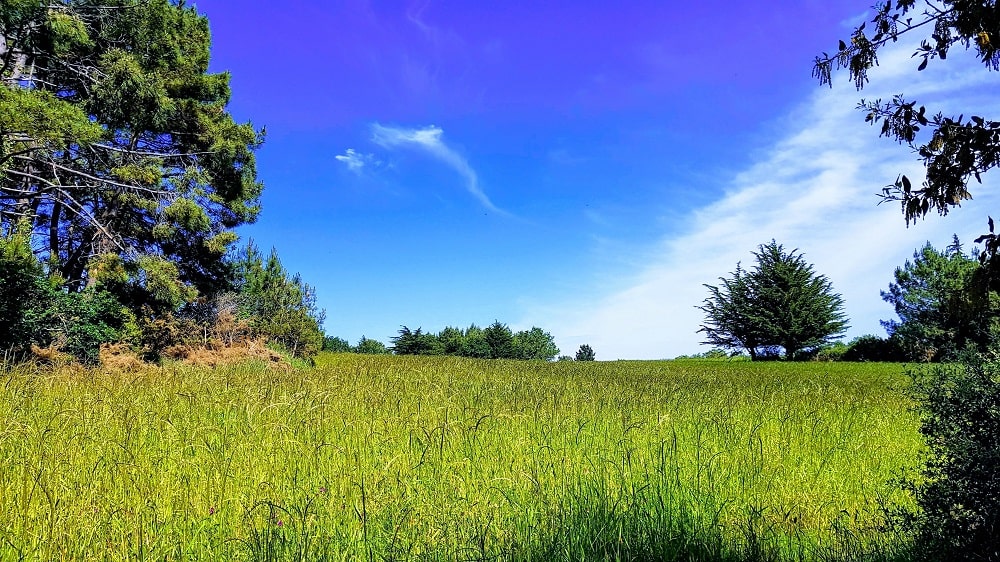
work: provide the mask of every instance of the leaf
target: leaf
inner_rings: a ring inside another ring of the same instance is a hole
[[[988,224],[990,232],[993,233],[994,231],[994,222],[991,216],[989,216],[988,219]]]
[[[840,51],[844,51],[848,48],[847,47],[846,43],[842,40],[840,40],[839,43],[839,49]]]
[[[901,177],[901,182],[903,189],[905,193],[909,193],[911,190],[911,183],[907,176],[903,175]]]
[[[917,71],[922,71],[927,67],[928,63],[928,59],[926,56],[924,59],[918,67]]]

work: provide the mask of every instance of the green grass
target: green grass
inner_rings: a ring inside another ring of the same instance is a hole
[[[174,365],[135,373],[39,371],[30,367],[7,367],[0,376],[0,560],[89,559],[544,560],[837,560],[905,557],[906,538],[881,532],[883,507],[909,507],[909,501],[891,481],[916,465],[922,445],[900,365],[689,362],[532,363],[382,356],[321,355],[315,369],[286,372],[252,364],[209,370]]]

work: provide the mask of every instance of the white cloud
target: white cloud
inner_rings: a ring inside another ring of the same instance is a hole
[[[654,256],[642,270],[619,273],[626,280],[615,290],[589,303],[569,302],[535,310],[527,322],[549,327],[565,353],[589,342],[600,359],[669,357],[704,350],[696,331],[704,319],[697,307],[708,294],[702,284],[716,284],[719,277],[728,275],[739,261],[752,266],[751,251],[774,238],[789,249],[798,248],[844,297],[851,324],[850,337],[867,333],[884,334],[878,320],[895,317],[878,293],[892,280],[892,271],[926,241],[943,248],[955,232],[968,244],[985,229],[986,215],[1000,203],[1000,171],[984,177],[984,185],[973,185],[975,199],[946,217],[933,216],[906,229],[898,204],[877,205],[876,193],[903,171],[913,180],[923,177],[921,165],[906,147],[878,137],[878,130],[865,124],[855,107],[860,97],[887,99],[899,92],[928,105],[928,109],[995,115],[1000,114],[1000,99],[995,98],[996,74],[987,72],[969,56],[961,60],[958,52],[918,74],[911,47],[883,53],[880,67],[871,73],[871,84],[859,94],[845,75],[836,76],[834,89],[818,88],[787,120],[782,138],[762,151],[758,162],[726,182],[725,196],[695,213],[685,231],[662,239],[649,254]]]
[[[350,170],[357,173],[361,172],[365,165],[373,160],[373,155],[369,154],[367,155],[358,153],[353,148],[347,148],[345,154],[335,156],[335,159],[344,163],[347,167]]]
[[[464,180],[467,191],[472,195],[486,208],[497,213],[507,214],[495,206],[479,185],[478,177],[475,171],[463,156],[443,141],[443,130],[435,126],[414,129],[386,126],[377,123],[371,126],[372,134],[372,141],[385,148],[392,149],[405,147],[420,150],[447,165],[460,175]]]

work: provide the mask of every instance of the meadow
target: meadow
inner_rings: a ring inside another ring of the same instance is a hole
[[[901,364],[763,363],[712,361],[632,362],[535,362],[324,354],[312,369],[282,369],[255,362],[211,369],[176,364],[128,370],[47,370],[30,366],[5,366],[0,377],[0,560],[820,560],[905,559],[907,538],[885,530],[885,510],[912,508],[894,480],[916,467],[923,447]]]

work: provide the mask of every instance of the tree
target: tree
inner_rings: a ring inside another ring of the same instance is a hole
[[[732,279],[724,279],[721,287],[706,285],[711,295],[698,308],[706,313],[706,322],[698,332],[706,332],[707,344],[734,349],[746,349],[754,360],[770,348],[779,347],[784,349],[786,359],[793,359],[801,351],[821,346],[840,336],[847,328],[841,296],[833,292],[831,282],[824,276],[815,274],[812,268],[796,250],[785,252],[783,246],[773,241],[753,253],[758,263],[751,272],[744,272],[738,265]]]
[[[890,101],[862,101],[858,107],[865,112],[867,122],[880,127],[880,134],[906,144],[920,156],[926,169],[926,180],[916,189],[904,174],[883,191],[884,198],[901,202],[904,217],[908,224],[934,210],[942,215],[972,196],[967,187],[971,180],[981,181],[981,175],[1000,164],[1000,123],[983,118],[972,108],[957,117],[934,111],[898,95]],[[950,49],[956,45],[975,49],[986,69],[999,70],[1000,65],[1000,8],[995,1],[928,0],[922,13],[918,14],[915,0],[888,0],[873,6],[875,13],[870,30],[864,22],[854,30],[849,41],[841,40],[835,55],[824,54],[815,58],[813,74],[823,84],[832,84],[832,69],[846,69],[860,91],[868,81],[868,71],[878,63],[878,50],[906,35],[927,32],[913,55],[921,60],[916,71],[924,70],[933,59],[945,60]],[[987,253],[991,255],[1000,247],[1000,240],[987,234]]]
[[[498,359],[511,359],[516,358],[516,353],[514,337],[512,332],[508,326],[497,321],[483,330],[483,337],[489,349],[489,358]]]
[[[441,355],[444,351],[443,345],[434,334],[425,333],[419,327],[415,330],[410,330],[407,326],[402,326],[397,335],[391,339],[392,345],[390,350],[397,355]]]
[[[41,246],[41,261],[52,264],[70,291],[78,291],[101,280],[94,270],[111,261],[113,273],[125,273],[130,283],[108,285],[131,292],[130,300],[141,299],[141,288],[152,294],[166,289],[181,300],[216,292],[227,275],[222,258],[237,238],[232,229],[256,219],[262,187],[256,177],[254,152],[263,136],[249,124],[237,124],[226,110],[230,95],[228,73],[208,74],[210,39],[208,21],[181,0],[7,0],[0,5],[0,222],[6,225],[25,219],[31,222],[33,240]],[[153,305],[177,306],[176,299],[155,298]]]
[[[759,252],[754,253],[758,263],[753,272],[754,296],[757,316],[761,321],[761,327],[768,340],[764,345],[775,345],[784,348],[786,359],[793,359],[799,351],[823,345],[842,335],[848,326],[843,311],[843,301],[841,296],[833,292],[831,283],[824,275],[816,275],[812,268],[796,250],[786,253],[781,245],[772,240],[769,244],[761,246]]]
[[[894,271],[895,282],[891,283],[888,290],[881,293],[883,299],[894,306],[900,321],[882,321],[890,335],[898,339],[913,361],[937,361],[957,359],[959,352],[968,349],[985,350],[997,330],[997,323],[1000,307],[996,293],[983,286],[985,272],[978,259],[963,253],[959,239],[955,237],[952,245],[944,252],[936,250],[929,242],[921,249],[914,252],[913,259]]]
[[[485,331],[473,323],[465,331],[460,355],[464,357],[477,358],[492,358],[492,350],[488,341],[486,340]]]
[[[737,267],[731,279],[720,278],[721,286],[703,285],[710,291],[710,297],[705,300],[702,306],[697,307],[706,314],[706,323],[698,330],[705,333],[707,339],[703,343],[727,349],[745,349],[753,360],[758,359],[758,351],[764,344],[764,335],[761,325],[761,320],[756,316],[757,308],[753,302],[754,295],[749,274],[737,262]]]
[[[323,343],[322,350],[334,353],[350,353],[352,349],[348,341],[339,337],[329,336],[325,336]]]
[[[281,263],[274,248],[266,259],[250,240],[233,261],[235,273],[235,288],[239,295],[239,315],[248,321],[254,332],[295,355],[305,357],[313,355],[323,347],[323,336],[321,328],[326,313],[317,307],[315,290],[303,281],[299,275],[289,275]]]
[[[463,348],[465,344],[465,335],[460,329],[450,326],[443,329],[437,336],[437,338],[441,344],[444,354],[449,355],[462,355]]]
[[[354,353],[363,354],[384,355],[389,353],[389,349],[382,342],[362,336],[358,343],[353,349]]]
[[[555,345],[553,336],[549,333],[537,327],[532,327],[530,330],[517,332],[514,336],[514,349],[516,358],[524,360],[531,360],[552,361],[559,353],[559,348]]]
[[[575,361],[596,361],[596,356],[594,350],[587,344],[582,344],[578,349],[575,355]]]
[[[125,325],[136,320],[116,298],[99,287],[92,287],[80,292],[65,292],[46,272],[31,250],[30,227],[25,221],[0,236],[0,347],[17,357],[26,355],[32,346],[53,347],[72,356],[82,363],[97,364],[101,344],[120,340]]]

